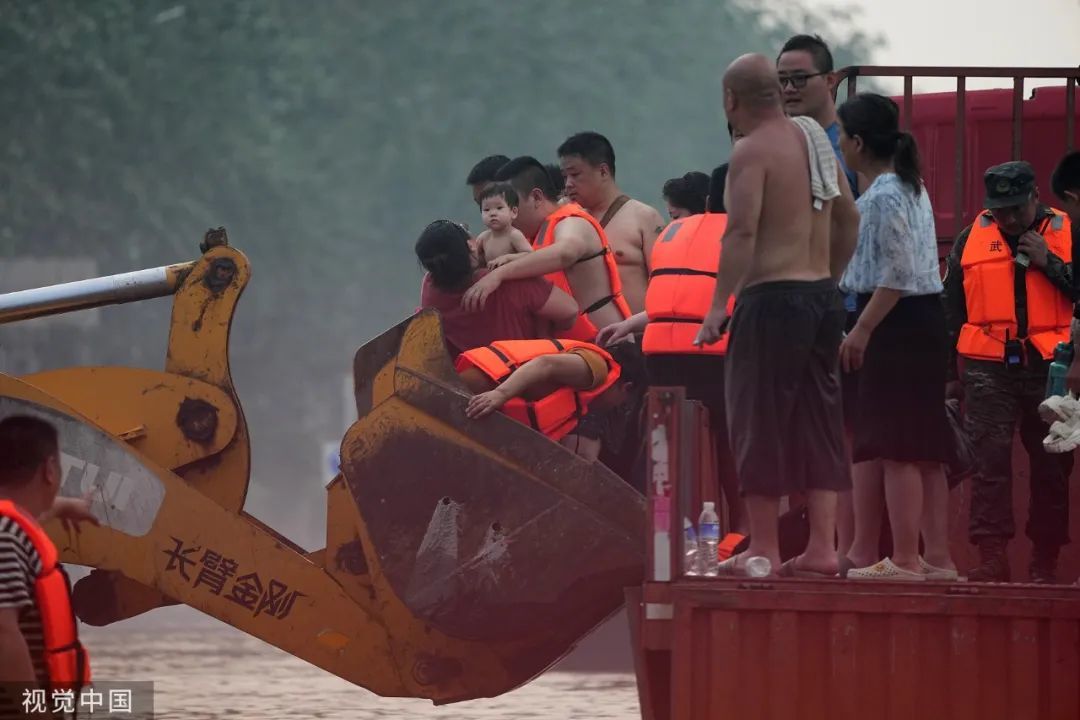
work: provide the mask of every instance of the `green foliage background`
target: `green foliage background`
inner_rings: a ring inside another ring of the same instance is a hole
[[[229,2],[146,0],[9,0],[0,6],[0,256],[90,256],[106,274],[194,259],[203,230],[222,225],[253,263],[254,276],[239,306],[232,341],[233,371],[252,430],[255,462],[250,509],[307,544],[319,544],[323,510],[318,443],[342,436],[341,386],[356,348],[415,309],[419,274],[411,248],[418,232],[429,220],[445,216],[480,224],[463,179],[472,164],[487,153],[532,154],[552,162],[556,145],[570,133],[591,128],[606,134],[616,147],[618,176],[625,191],[659,206],[662,181],[692,169],[707,171],[727,157],[728,145],[719,92],[721,71],[736,55],[753,50],[773,54],[792,31],[819,32],[833,44],[838,66],[871,60],[872,39],[854,31],[845,10],[808,12],[788,4],[781,16],[718,0],[604,0],[507,3],[484,0],[371,2],[360,0],[233,0]],[[4,372],[19,373],[78,364],[162,365],[171,301],[162,299],[105,310],[100,328],[83,332],[35,322],[0,327]]]

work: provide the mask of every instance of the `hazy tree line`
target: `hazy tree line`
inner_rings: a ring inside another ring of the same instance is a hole
[[[661,182],[692,169],[707,171],[729,153],[719,91],[721,69],[736,55],[753,49],[773,53],[792,31],[819,31],[836,47],[838,65],[870,60],[871,39],[850,30],[843,11],[814,14],[788,8],[778,17],[719,0],[506,3],[489,1],[253,0],[178,3],[174,0],[13,0],[0,4],[0,257],[92,257],[103,274],[194,259],[203,230],[221,225],[253,262],[254,277],[241,302],[233,331],[232,367],[254,438],[256,513],[292,529],[321,515],[317,442],[340,438],[342,378],[357,346],[415,309],[419,274],[411,247],[425,223],[443,215],[481,224],[462,181],[472,163],[488,153],[533,154],[552,162],[556,145],[572,132],[595,128],[614,141],[620,184],[633,195],[658,204]],[[38,323],[0,327],[6,373],[79,364],[129,364],[158,368],[162,365],[170,301],[159,300],[104,311],[99,329],[81,332]],[[318,543],[318,534],[303,532],[300,541]]]

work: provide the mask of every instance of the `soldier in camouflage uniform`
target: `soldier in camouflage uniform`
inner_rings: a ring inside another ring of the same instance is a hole
[[[1010,581],[1010,571],[1006,554],[1007,544],[1015,533],[1012,499],[1012,440],[1017,423],[1030,466],[1030,503],[1026,533],[1034,545],[1029,571],[1032,582],[1054,583],[1059,547],[1069,542],[1069,479],[1073,464],[1072,453],[1051,455],[1041,445],[1049,426],[1039,418],[1038,405],[1044,399],[1049,362],[1057,342],[1068,341],[1072,306],[1072,275],[1070,225],[1067,216],[1040,203],[1033,170],[1027,162],[1011,162],[989,168],[984,175],[986,211],[958,236],[947,262],[944,295],[953,351],[964,357],[963,380],[958,382],[956,357],[950,363],[949,395],[965,397],[966,423],[977,456],[978,472],[972,482],[969,538],[979,547],[982,563],[968,574],[971,581]],[[1003,300],[1006,293],[1012,294],[1012,303]]]

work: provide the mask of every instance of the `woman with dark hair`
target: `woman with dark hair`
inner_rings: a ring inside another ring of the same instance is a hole
[[[679,178],[671,178],[664,183],[662,193],[665,200],[670,218],[674,220],[705,212],[706,198],[708,194],[710,177],[702,172],[692,171]]]
[[[466,350],[486,345],[497,340],[517,340],[550,337],[570,328],[577,319],[579,308],[572,297],[542,278],[504,281],[481,310],[473,312],[462,308],[461,300],[465,292],[489,271],[480,267],[474,239],[464,225],[447,220],[437,220],[424,229],[415,245],[417,258],[426,271],[421,290],[421,308],[436,308],[441,316],[448,351],[453,358]]]
[[[855,539],[846,557],[841,559],[841,573],[852,579],[906,581],[955,580],[956,571],[948,550],[947,525],[948,488],[943,466],[951,458],[951,431],[946,414],[945,393],[948,352],[934,218],[928,194],[923,185],[915,139],[899,129],[899,113],[895,102],[878,94],[864,93],[850,98],[838,111],[841,128],[840,145],[847,167],[866,176],[869,186],[856,202],[861,216],[857,248],[840,282],[844,291],[857,293],[858,320],[841,345],[841,361],[845,371],[860,370],[853,439]],[[881,515],[882,480],[893,540],[893,554],[877,563]],[[920,524],[925,545],[925,557],[919,555]]]

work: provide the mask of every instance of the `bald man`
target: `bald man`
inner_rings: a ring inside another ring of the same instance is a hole
[[[767,57],[753,53],[734,60],[724,75],[724,105],[728,121],[745,136],[732,149],[727,180],[728,218],[713,305],[694,343],[714,344],[727,329],[726,299],[736,293],[729,348],[724,368],[731,447],[746,504],[751,536],[749,549],[722,564],[723,574],[744,574],[746,558],[762,555],[781,576],[834,577],[838,570],[834,541],[837,493],[852,487],[845,443],[837,356],[846,315],[837,283],[855,248],[859,219],[850,190],[821,126],[808,117],[797,122],[785,116],[776,68]],[[797,493],[806,493],[811,536],[804,552],[781,566],[777,522],[781,497]],[[817,170],[819,183],[812,185],[811,166]]]

